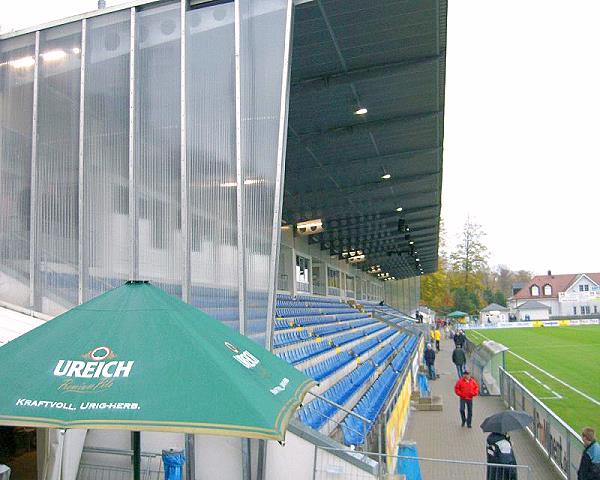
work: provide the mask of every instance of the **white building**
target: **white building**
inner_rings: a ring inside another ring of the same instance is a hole
[[[548,320],[550,315],[550,307],[538,301],[534,300],[529,300],[518,307],[517,311],[517,321],[533,321]]]
[[[505,322],[509,321],[509,308],[500,305],[495,303],[492,303],[480,311],[480,323],[484,325],[489,324],[501,322]]]
[[[525,303],[533,300],[548,308],[550,316],[561,316],[568,317],[600,314],[600,273],[584,273],[553,275],[549,270],[547,275],[535,275],[529,283],[509,299],[509,305],[512,311],[516,312],[517,317],[524,317],[523,308]]]

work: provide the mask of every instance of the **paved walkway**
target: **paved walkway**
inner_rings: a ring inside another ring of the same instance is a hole
[[[410,416],[404,440],[417,442],[417,450],[420,457],[482,462],[486,461],[485,447],[487,434],[483,433],[479,427],[485,417],[505,409],[503,402],[499,397],[479,397],[474,400],[473,429],[461,427],[458,400],[453,390],[457,377],[455,366],[451,361],[451,354],[454,347],[453,341],[442,339],[441,350],[436,359],[436,369],[440,379],[429,383],[433,394],[442,397],[444,405],[443,411],[413,411]],[[531,474],[528,478],[526,470],[519,471],[518,480],[562,480],[562,478],[542,455],[526,431],[517,431],[510,434],[518,464],[531,466]],[[484,466],[440,463],[420,461],[423,480],[451,479],[470,480],[482,480],[486,478]]]

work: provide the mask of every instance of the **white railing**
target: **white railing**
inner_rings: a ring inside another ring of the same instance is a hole
[[[408,468],[412,472],[418,471],[424,480],[442,479],[447,480],[503,480],[509,478],[517,478],[521,480],[533,480],[532,471],[528,465],[504,465],[481,462],[431,458],[415,456],[382,454],[375,452],[352,452],[331,448],[314,446],[313,480],[331,480],[335,479],[354,480],[397,480],[407,478],[415,478],[403,476]],[[355,456],[357,461],[363,461],[365,467],[361,468],[349,461],[347,455]],[[368,458],[378,463],[374,469],[369,468],[364,458]],[[516,477],[509,474],[514,470]],[[395,468],[387,468],[393,464]]]
[[[524,410],[534,418],[533,425],[526,429],[535,440],[538,446],[563,476],[568,480],[577,480],[577,471],[584,447],[579,435],[513,376],[500,367],[499,372],[499,379],[501,395],[506,405],[515,410]]]

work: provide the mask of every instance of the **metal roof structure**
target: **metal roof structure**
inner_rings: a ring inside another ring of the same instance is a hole
[[[322,218],[324,231],[308,238],[336,256],[346,251],[362,250],[366,256],[363,269],[376,265],[398,279],[435,271],[437,267],[441,201],[447,0],[382,0],[367,2],[360,0],[317,0],[296,6],[295,14],[283,220],[290,223]],[[366,108],[368,113],[361,115],[354,113],[360,108]]]
[[[441,203],[447,0],[295,0],[294,30],[283,212],[283,222],[292,223],[314,219],[323,220],[324,231],[308,238],[333,255],[340,255],[345,251],[364,251],[367,260],[360,265],[366,270],[374,265],[395,278],[406,278],[435,271],[437,267]],[[0,36],[5,39],[29,32],[132,7],[143,7],[158,0],[136,0],[110,8],[99,10]],[[367,110],[363,115],[355,114],[361,107]],[[196,5],[207,0],[191,0]]]

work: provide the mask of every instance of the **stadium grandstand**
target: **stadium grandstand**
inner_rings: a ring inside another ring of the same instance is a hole
[[[159,455],[162,449],[186,450],[186,479],[358,478],[378,478],[389,465],[384,457],[360,452],[396,453],[408,418],[410,393],[416,386],[424,333],[413,319],[419,304],[420,275],[436,271],[441,203],[447,1],[278,0],[188,1],[138,0],[0,37],[0,345],[130,279],[145,279],[241,332],[318,382],[290,422],[285,443],[224,437],[143,431],[144,478],[164,478]],[[78,479],[130,478],[131,437],[129,432],[90,430],[72,448]],[[20,452],[41,469],[49,457],[41,431]],[[39,478],[19,465],[22,480]]]

